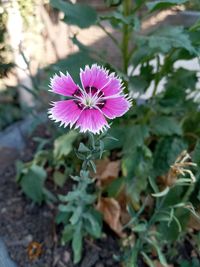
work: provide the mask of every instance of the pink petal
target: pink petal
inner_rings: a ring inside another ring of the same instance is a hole
[[[78,87],[74,82],[72,78],[69,74],[65,75],[62,73],[60,73],[60,76],[56,75],[51,79],[51,83],[50,86],[52,90],[52,92],[65,96],[69,96],[73,95],[73,94],[78,88]]]
[[[113,75],[115,74],[113,74],[109,75],[109,77],[110,81],[108,82],[106,86],[103,87],[101,91],[103,92],[105,96],[109,96],[119,94],[122,90],[122,88],[121,79],[118,78]]]
[[[104,86],[106,85],[109,80],[107,71],[100,67],[95,64],[93,64],[90,69],[89,65],[85,67],[85,70],[81,70],[80,75],[80,77],[83,88],[90,87],[94,87],[98,89],[100,89]]]
[[[99,110],[95,109],[86,109],[84,110],[83,110],[76,124],[76,128],[80,127],[80,132],[84,132],[89,131],[95,134],[101,132],[99,131],[103,131],[106,127],[109,127],[107,122],[105,118],[101,112]]]
[[[129,109],[131,105],[131,103],[123,96],[119,96],[119,97],[107,99],[106,100],[104,107],[102,109],[102,113],[103,111],[104,115],[110,119],[112,119],[116,117],[119,117],[126,113]]]
[[[61,125],[65,124],[64,125],[65,127],[69,125],[69,123],[71,128],[73,125],[78,119],[82,111],[82,110],[78,108],[77,104],[72,100],[62,100],[64,101],[60,101],[54,102],[53,107],[49,109],[49,117],[57,122],[61,122]]]

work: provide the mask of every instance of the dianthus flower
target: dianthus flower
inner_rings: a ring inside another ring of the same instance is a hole
[[[90,67],[86,65],[85,69],[80,71],[80,79],[82,84],[82,88],[74,82],[70,74],[66,74],[60,73],[60,76],[55,74],[51,81],[50,87],[52,92],[68,97],[66,98],[68,99],[55,102],[52,103],[53,107],[49,109],[49,117],[57,122],[61,123],[61,125],[79,128],[81,133],[88,131],[94,133],[94,134],[102,132],[107,128],[110,128],[106,118],[111,119],[122,116],[124,114],[129,110],[131,104],[127,96],[123,94],[123,89],[121,81],[114,73],[109,74],[107,70],[95,64]]]

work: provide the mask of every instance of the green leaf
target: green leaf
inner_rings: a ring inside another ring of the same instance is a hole
[[[32,165],[26,174],[25,173],[21,179],[20,184],[24,193],[29,197],[35,202],[41,204],[41,203],[44,199],[43,188],[44,188],[44,184],[47,174],[46,176],[46,171],[41,167],[36,165]]]
[[[117,197],[117,195],[122,191],[120,190],[124,187],[125,181],[125,179],[123,178],[119,178],[115,179],[107,186],[106,191],[108,193],[108,197],[115,197],[113,198]]]
[[[168,265],[165,257],[160,247],[155,240],[146,239],[148,240],[148,244],[149,243],[154,247],[157,252],[158,256],[159,259],[161,264],[165,267],[169,266]]]
[[[104,150],[104,146],[105,148],[104,143],[101,139],[99,142],[99,145],[100,155],[99,156],[101,160]]]
[[[148,36],[138,36],[137,39],[140,45],[146,45],[150,51],[165,53],[169,52],[172,48],[182,48],[188,51],[192,54],[195,54],[196,52],[195,48],[192,45],[190,38],[188,34],[184,29],[183,27],[179,26],[175,26],[173,27],[168,27],[157,30],[155,33]]]
[[[199,139],[200,137],[200,112],[198,111],[197,110],[197,106],[195,110],[191,109],[189,111],[185,117],[183,124],[183,130],[186,135],[186,136],[190,137],[190,133],[191,134],[195,136],[196,135]],[[193,142],[195,141],[193,140],[192,140]],[[194,107],[194,104],[193,105]]]
[[[169,8],[173,6],[183,4],[187,2],[189,0],[158,0],[160,1],[155,1],[149,2],[146,4],[150,12],[156,11],[157,10]]]
[[[160,117],[155,117],[151,120],[150,124],[151,130],[154,134],[159,135],[164,135],[168,136],[176,134],[177,135],[181,135],[182,131],[181,128],[176,120],[172,117],[162,116],[158,116]]]
[[[139,224],[133,227],[132,230],[135,232],[145,232],[147,229],[147,227],[145,223],[140,223],[142,224]]]
[[[122,158],[122,172],[123,176],[127,178],[127,193],[131,198],[134,201],[139,202],[140,193],[146,189],[148,182],[148,177],[152,168],[152,159],[146,152],[146,146],[141,146],[143,147],[138,147],[133,149],[132,152]]]
[[[124,137],[127,132],[129,128],[126,125],[122,126],[121,126],[117,125],[119,126],[114,126],[109,129],[109,133],[112,137],[116,139],[118,141],[114,141],[114,140],[109,138],[105,139],[104,146],[105,144],[105,150],[110,150],[120,148],[123,146],[124,142]]]
[[[197,164],[200,169],[200,142],[199,140],[196,144],[195,148],[192,154],[192,158],[193,162]]]
[[[131,91],[135,92],[144,93],[145,91],[149,86],[148,82],[142,77],[139,75],[135,75],[129,78],[129,79],[131,87]]]
[[[152,196],[154,197],[158,197],[156,198],[162,197],[168,194],[168,193],[170,189],[169,187],[166,187],[164,190],[158,193],[153,193]]]
[[[146,190],[147,186],[147,179],[144,175],[143,177],[133,177],[132,181],[130,180],[127,184],[126,189],[126,193],[130,198],[133,202],[134,203],[139,203],[140,201],[140,196],[142,192]]]
[[[149,182],[154,192],[157,193],[159,192],[159,189],[154,178],[150,176],[148,177],[149,181]]]
[[[53,175],[53,179],[55,184],[60,187],[64,187],[63,186],[65,183],[67,179],[66,174],[64,174],[58,171],[55,171]]]
[[[134,92],[144,93],[149,87],[149,85],[154,78],[155,74],[154,73],[154,69],[152,65],[148,64],[144,64],[140,67],[140,71],[139,75],[135,75],[130,77],[129,79],[130,83],[130,89]]]
[[[85,144],[81,143],[80,144],[78,150],[78,152],[85,153],[86,152],[90,152],[90,150]]]
[[[92,209],[83,215],[83,216],[85,220],[86,220],[84,225],[85,225],[86,230],[88,233],[89,234],[96,238],[100,238],[101,237],[102,229],[102,218],[101,214],[97,211],[93,209]]]
[[[90,160],[89,163],[90,163],[90,167],[91,167],[94,173],[96,173],[96,166],[94,161],[92,160]]]
[[[183,232],[186,228],[187,227],[190,216],[189,215],[189,211],[186,210],[182,208],[178,208],[180,209],[176,209],[175,214],[173,214],[173,220],[172,220],[169,225],[167,222],[161,222],[158,228],[158,231],[162,234],[163,240],[171,241],[172,242],[176,241],[179,237],[180,235],[180,231]],[[182,200],[179,200],[177,197],[176,199],[176,203],[177,203]]]
[[[135,16],[132,14],[128,16],[124,16],[121,12],[115,11],[117,12],[114,12],[104,15],[99,18],[102,20],[109,20],[113,27],[124,25],[135,26]]]
[[[76,226],[74,234],[73,232],[72,246],[74,258],[73,262],[75,263],[73,264],[77,264],[81,259],[82,255],[83,239],[82,226],[82,222],[79,222]]]
[[[187,146],[183,139],[170,137],[164,137],[166,138],[161,138],[158,142],[155,149],[154,154],[153,172],[155,176],[157,176],[165,174],[169,171],[170,167],[175,161],[177,157],[183,150],[187,149]]]
[[[67,224],[67,223],[69,219],[69,215],[71,214],[64,212],[59,212],[56,217],[55,220],[56,224],[62,224],[60,223],[66,224]]]
[[[76,201],[78,198],[79,200],[79,198],[81,194],[80,190],[76,190],[72,191],[68,192],[69,193],[65,196],[61,196],[58,198],[62,199],[62,201],[70,202],[72,201]]]
[[[19,182],[20,182],[21,177],[24,170],[25,170],[24,167],[24,163],[22,161],[18,160],[17,160],[15,164],[16,166],[16,181]]]
[[[141,253],[144,258],[146,264],[150,267],[156,267],[153,261],[152,259],[151,261],[151,259],[146,253],[142,251]]]
[[[200,265],[200,260],[197,258],[191,258],[193,259],[188,260],[190,261],[181,259],[180,263],[180,267],[199,267]]]
[[[60,159],[64,156],[67,156],[72,150],[73,149],[72,145],[73,143],[76,139],[78,135],[78,133],[74,131],[71,131],[59,137],[54,141],[54,148],[53,152],[55,159],[59,160]]]
[[[149,148],[143,144],[143,146],[138,146],[137,148],[137,143],[135,144],[136,143],[131,144],[129,138],[129,148],[127,147],[127,153],[123,156],[122,161],[122,170],[123,176],[130,178],[134,176],[140,177],[147,177],[152,166],[152,154]],[[126,151],[124,147],[124,154]],[[138,144],[140,145],[139,141]]]
[[[190,31],[196,31],[200,30],[200,19],[198,20],[197,21],[194,25],[191,26]]]
[[[76,45],[79,49],[79,50],[83,52],[88,53],[91,51],[88,46],[86,46],[79,41],[76,36],[76,33],[71,39],[74,45]]]
[[[134,125],[126,130],[125,137],[125,139],[123,135],[123,137],[124,145],[123,150],[125,154],[132,153],[133,149],[136,147],[140,147],[144,144],[144,140],[149,137],[149,129],[147,125]],[[133,141],[131,143],[130,140],[134,137]]]
[[[63,233],[62,231],[62,236],[61,243],[64,245],[71,240],[72,240],[74,234],[75,228],[74,230],[74,226],[73,226],[69,224],[70,225],[66,225],[64,228]]]
[[[73,225],[77,224],[79,220],[80,220],[83,212],[83,210],[82,206],[78,206],[77,208],[73,210],[73,214],[70,219],[70,223]]]
[[[43,191],[44,199],[47,203],[50,202],[56,202],[57,201],[57,197],[49,190],[47,188],[43,187]]]
[[[65,14],[63,21],[67,23],[67,24],[76,25],[80,27],[81,28],[87,28],[94,24],[96,24],[95,23],[97,19],[97,14],[95,10],[90,6],[83,4],[75,3],[77,4],[71,4],[71,3],[60,0],[51,0],[50,3],[53,7],[61,11]]]
[[[71,214],[73,212],[75,208],[71,205],[70,204],[70,203],[65,205],[61,204],[60,204],[58,208],[59,210],[60,211],[64,213],[70,213]],[[61,199],[62,201],[62,198]]]

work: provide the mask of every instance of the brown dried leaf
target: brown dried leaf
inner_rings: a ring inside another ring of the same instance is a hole
[[[158,178],[158,182],[162,185],[164,185],[164,188],[169,187],[176,183],[176,182],[179,177],[180,176],[185,177],[185,175],[189,176],[191,184],[192,182],[193,184],[196,180],[194,175],[190,169],[191,166],[196,166],[196,163],[195,163],[191,161],[191,157],[185,149],[184,152],[183,150],[179,156],[178,156],[173,165],[171,165],[169,170],[167,174],[162,176],[159,176]]]
[[[200,222],[199,218],[196,217],[192,214],[191,213],[190,219],[188,224],[188,228],[190,228],[194,230],[200,231]]]
[[[37,242],[31,242],[28,246],[27,253],[28,251],[28,256],[31,261],[34,260],[38,259],[41,256],[42,252],[42,244],[41,244]]]
[[[162,265],[158,260],[155,260],[153,261],[155,266],[158,267],[166,267]],[[174,265],[172,264],[170,264],[166,266],[170,267],[174,267]]]
[[[119,177],[120,165],[120,161],[109,161],[108,159],[104,159],[104,160],[97,161],[97,172],[95,176],[96,177],[98,181],[97,184],[101,187],[103,187],[109,184],[115,179],[118,177]]]
[[[122,232],[122,225],[120,221],[121,212],[121,208],[118,202],[118,201],[113,198],[100,198],[100,199],[97,204],[97,209],[103,214],[104,220],[110,227],[113,231],[114,231],[121,237],[125,236],[124,235]]]

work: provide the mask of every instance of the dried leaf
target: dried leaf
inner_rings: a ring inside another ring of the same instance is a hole
[[[127,210],[127,203],[131,203],[131,199],[129,199],[126,193],[125,187],[123,187],[119,193],[117,197],[117,200],[121,208],[121,211],[120,220],[123,226],[124,225],[125,225],[130,221],[131,217]]]
[[[192,214],[191,213],[190,219],[188,224],[188,228],[190,228],[194,230],[200,231],[200,221],[197,217]]]
[[[28,245],[28,249],[27,249],[29,260],[32,260],[30,261],[38,259],[41,256],[42,252],[42,244],[41,244],[37,242],[32,242]]]
[[[104,220],[110,227],[110,228],[114,231],[121,237],[125,236],[124,235],[122,232],[122,225],[120,221],[121,212],[121,208],[118,202],[118,201],[113,198],[100,198],[97,204],[97,209],[103,214]]]
[[[107,159],[103,160],[97,161],[97,171],[96,175],[95,175],[98,181],[97,183],[100,187],[104,187],[111,183],[112,181],[118,177],[119,177],[120,165],[120,161],[110,161]]]
[[[158,260],[154,260],[153,262],[156,267],[164,267]],[[168,267],[174,267],[174,265],[173,264],[169,264],[169,265],[166,266]]]
[[[176,183],[178,183],[178,179],[179,181],[182,179],[179,179],[180,175],[183,179],[185,176],[185,175],[190,176],[185,180],[184,181],[190,184],[194,183],[196,180],[195,176],[189,168],[192,166],[196,166],[197,164],[191,161],[191,157],[190,156],[186,150],[184,150],[177,158],[173,165],[170,166],[170,170],[169,171],[166,175],[160,176],[158,178],[159,183],[162,185],[164,185],[164,188],[169,187],[170,187]]]

